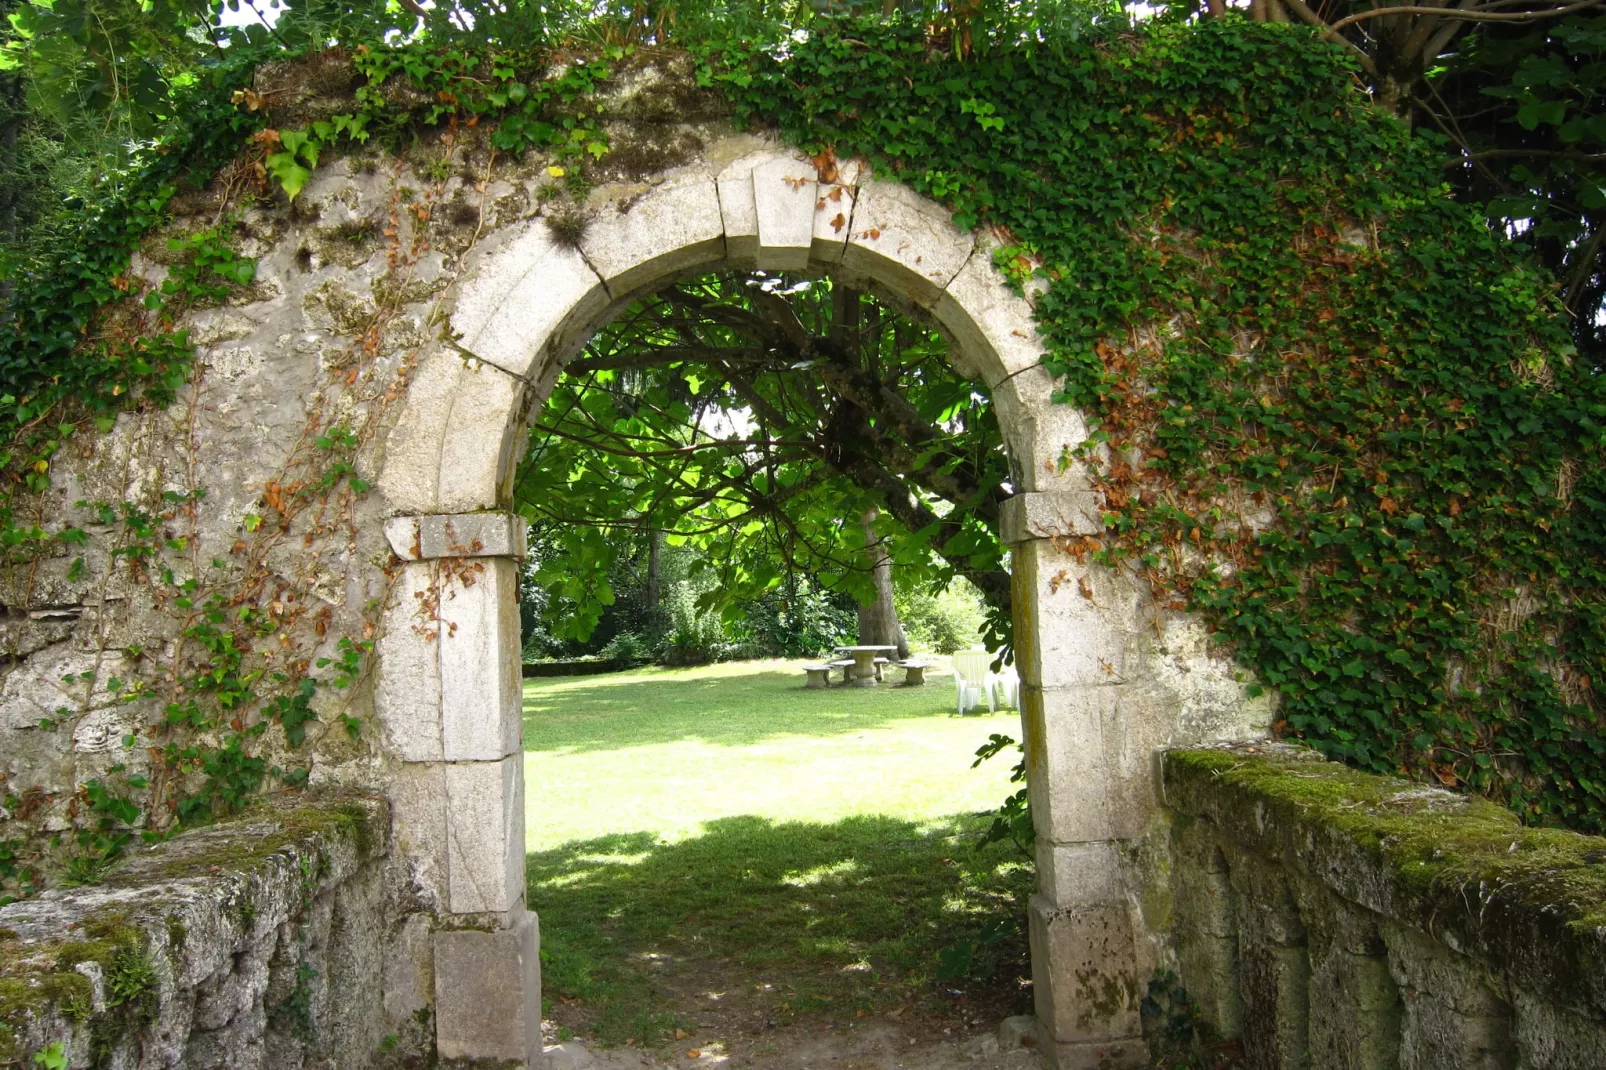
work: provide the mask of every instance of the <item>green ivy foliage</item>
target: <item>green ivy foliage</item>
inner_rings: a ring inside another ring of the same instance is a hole
[[[1101,562],[1132,566],[1151,581],[1159,607],[1197,610],[1281,699],[1282,727],[1329,755],[1373,771],[1405,769],[1498,796],[1533,820],[1606,829],[1606,753],[1595,686],[1606,649],[1606,466],[1601,463],[1606,390],[1600,370],[1573,359],[1552,286],[1442,187],[1440,155],[1363,101],[1345,57],[1293,26],[1216,19],[1076,42],[1024,47],[966,64],[935,62],[919,26],[864,22],[799,42],[783,57],[755,51],[708,77],[726,86],[744,112],[773,121],[806,148],[855,155],[951,207],[960,225],[995,225],[1007,239],[1000,267],[1049,281],[1035,308],[1065,400],[1087,414],[1095,434],[1078,451],[1104,497],[1109,535],[1095,547]]]

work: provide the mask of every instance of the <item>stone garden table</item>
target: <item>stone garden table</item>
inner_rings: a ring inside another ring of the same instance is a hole
[[[855,661],[852,684],[857,687],[875,687],[878,683],[875,674],[875,659],[878,655],[890,652],[895,653],[898,647],[890,645],[858,645],[835,648],[840,652],[851,655]]]

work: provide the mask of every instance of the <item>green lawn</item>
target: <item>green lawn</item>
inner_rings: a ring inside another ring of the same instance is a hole
[[[983,822],[973,816],[1009,794],[1009,760],[1002,756],[972,771],[973,752],[994,732],[1020,734],[1015,712],[954,717],[951,679],[940,675],[923,688],[804,690],[799,663],[768,661],[674,670],[653,668],[603,676],[525,682],[525,744],[530,906],[541,915],[547,991],[587,1007],[579,1023],[607,1042],[657,1042],[682,1022],[675,972],[691,983],[715,973],[774,989],[777,1015],[850,1015],[930,996],[941,948],[980,985],[992,973],[1009,989],[1023,949],[1013,930],[996,941],[979,939],[1016,915],[1031,882],[1030,867],[1013,846],[973,847]]]

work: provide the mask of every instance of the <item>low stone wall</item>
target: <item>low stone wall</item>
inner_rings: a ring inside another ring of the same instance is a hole
[[[427,1012],[412,1030],[390,1021],[385,1009],[391,941],[384,923],[389,816],[384,802],[364,797],[334,797],[268,803],[247,817],[184,834],[158,846],[134,848],[104,882],[90,887],[64,888],[0,909],[0,1067],[232,1068],[366,1067],[402,1058],[430,1032]]]
[[[1490,803],[1395,779],[1361,774],[1290,746],[1271,744],[1170,752],[1162,758],[1165,800],[1172,812],[1172,910],[1180,981],[1208,1032],[1240,1040],[1248,1067],[1401,1068],[1408,1070],[1600,1070],[1606,1060],[1606,840],[1560,831],[1522,828],[1511,813]]]

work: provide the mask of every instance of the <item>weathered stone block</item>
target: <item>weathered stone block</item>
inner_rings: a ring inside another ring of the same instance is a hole
[[[1606,1065],[1606,1022],[1567,1011],[1540,997],[1519,988],[1513,991],[1515,1035],[1520,1067],[1543,1067],[1547,1070],[1595,1070]]]
[[[1056,843],[1045,836],[1038,836],[1035,845],[1038,894],[1048,901],[1062,907],[1091,902],[1108,902],[1121,899],[1126,893],[1119,847],[1116,843],[1107,841],[1068,843]]]
[[[525,448],[524,406],[528,397],[524,383],[499,369],[483,364],[465,368],[453,395],[441,444],[436,495],[437,513],[468,513],[505,506],[516,464]]]
[[[1085,555],[1081,560],[1043,539],[1016,544],[1012,556],[1017,666],[1024,684],[1049,688],[1115,684],[1134,674],[1127,661],[1128,632],[1137,618],[1136,601],[1127,582],[1088,560]]]
[[[1243,1024],[1242,1003],[1239,992],[1239,964],[1237,922],[1237,905],[1226,862],[1216,843],[1214,826],[1203,817],[1177,822],[1173,828],[1172,851],[1174,929],[1179,971],[1183,986],[1197,1006],[1204,1021],[1220,1038],[1234,1038],[1241,1035]]]
[[[863,170],[857,161],[841,161],[835,180],[827,181],[830,175],[823,175],[817,187],[811,256],[816,266],[826,266],[842,262],[855,211],[857,192],[856,184]]]
[[[969,259],[974,245],[973,236],[956,228],[946,212],[899,184],[871,180],[859,186],[843,260],[844,268],[871,276],[921,307],[930,308],[937,303],[946,287]]]
[[[579,242],[583,254],[617,301],[642,287],[661,282],[679,272],[716,263],[724,256],[724,227],[715,180],[697,175],[667,181],[620,208],[602,207]]]
[[[1059,844],[1115,839],[1109,805],[1110,784],[1104,760],[1102,708],[1117,703],[1113,685],[1047,692],[1031,687],[1023,688],[1021,697],[1029,796],[1037,841]]]
[[[375,678],[374,709],[392,752],[407,762],[439,761],[442,757],[441,728],[441,681],[438,643],[431,638],[436,626],[430,615],[436,568],[427,562],[411,562],[400,567],[393,581],[376,648],[378,670]]]
[[[476,557],[524,557],[527,545],[527,523],[517,513],[481,512],[465,514],[410,516],[393,517],[385,522],[385,536],[394,554],[406,561]]]
[[[1241,1034],[1249,1066],[1259,1068],[1297,1068],[1309,1066],[1310,967],[1304,926],[1276,864],[1234,852],[1228,859],[1231,883],[1235,895],[1240,994],[1243,1006]]]
[[[556,242],[543,219],[527,223],[504,248],[486,260],[476,275],[465,282],[450,324],[464,350],[515,375],[530,375],[537,357],[549,343],[560,347],[569,334],[586,334],[594,319],[603,313],[609,301],[607,290],[577,249]],[[507,276],[523,272],[509,282]]]
[[[717,178],[716,187],[721,210],[727,260],[734,265],[749,267],[756,263],[758,240],[757,212],[753,194],[751,175],[752,167],[756,160],[767,157],[768,153],[747,155],[726,168]]]
[[[440,708],[442,755],[447,762],[489,762],[520,753],[522,720],[520,644],[516,561],[505,557],[479,561],[471,572],[440,579],[438,648],[442,700]]]
[[[434,937],[436,1040],[441,1059],[462,1060],[468,1064],[504,1067],[509,1063],[535,1070],[541,1064],[539,930],[535,914],[523,910],[513,927],[491,933],[473,930],[437,932]]]
[[[1386,920],[1382,929],[1390,970],[1404,1004],[1400,1067],[1404,1070],[1511,1070],[1518,1065],[1512,1009],[1496,990],[1487,969],[1415,930]]]
[[[386,439],[386,462],[378,473],[376,484],[390,508],[407,513],[431,513],[437,511],[437,488],[439,483],[441,446],[459,377],[467,373],[462,356],[444,346],[437,346],[429,351],[412,373],[401,414]]]
[[[1044,366],[1033,366],[1013,375],[1006,386],[993,392],[1001,430],[1019,474],[1018,491],[1086,490],[1089,485],[1085,466],[1073,456],[1073,451],[1086,440],[1088,433],[1084,419],[1074,407],[1054,401],[1055,381]]]
[[[1040,363],[1044,350],[1028,299],[1015,291],[991,261],[996,242],[978,240],[975,250],[945,288],[932,310],[934,317],[952,335],[960,350],[954,357],[956,365],[967,364],[965,371],[980,377],[991,389],[998,390],[1008,377]]]
[[[524,831],[522,755],[514,755],[498,761],[447,762],[444,766],[446,797],[448,908],[454,914],[502,914],[522,908],[524,900]]]
[[[449,911],[447,792],[444,762],[403,762],[397,764],[387,790],[391,808],[391,836],[398,858],[405,860],[405,869],[413,894],[430,910]]]
[[[811,162],[802,158],[782,158],[764,161],[753,168],[751,175],[757,224],[756,265],[762,270],[799,271],[808,268],[812,247],[816,193],[816,169]]]
[[[1133,1038],[1122,1040],[1066,1043],[1049,1041],[1041,1044],[1039,1049],[1045,1052],[1052,1066],[1059,1070],[1146,1070],[1152,1065],[1147,1044],[1142,1039]]]
[[[1040,896],[1033,896],[1028,910],[1035,1011],[1047,1040],[1056,1043],[1112,1042],[1139,1038],[1139,1005],[1144,988],[1135,974],[1131,917],[1125,902],[1058,908]]]

